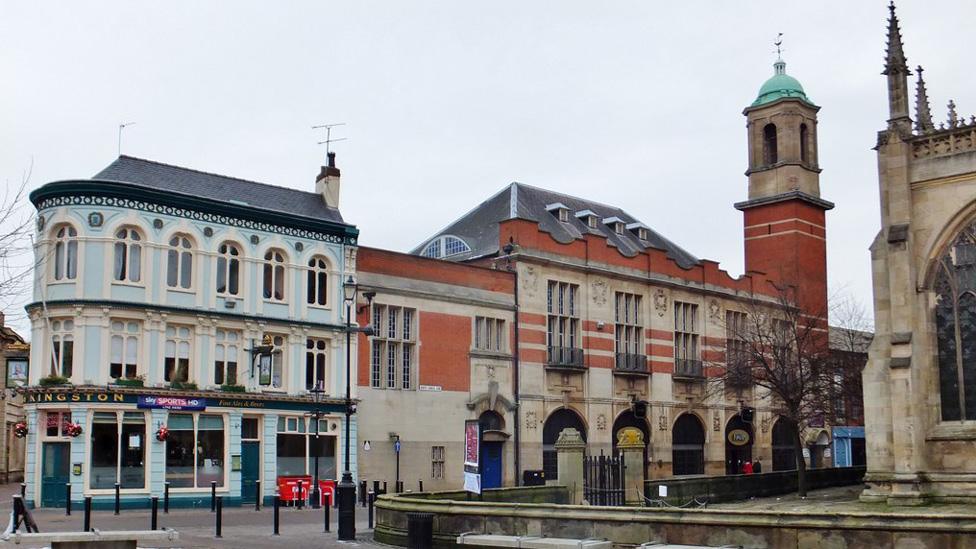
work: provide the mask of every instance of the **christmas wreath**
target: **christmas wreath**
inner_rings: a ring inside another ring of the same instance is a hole
[[[162,442],[168,439],[169,429],[165,426],[160,426],[158,430],[156,431],[155,435],[157,440]]]
[[[73,437],[77,437],[82,434],[82,426],[77,423],[70,423],[64,426],[64,430],[66,435]]]
[[[14,427],[14,434],[19,438],[23,438],[27,436],[28,432],[28,425],[24,422],[17,422]]]

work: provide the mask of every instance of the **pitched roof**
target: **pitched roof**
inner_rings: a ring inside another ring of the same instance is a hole
[[[327,207],[319,194],[216,174],[123,155],[91,178],[96,181],[115,181],[171,193],[183,194],[263,210],[339,223],[345,223],[338,209]]]
[[[607,238],[609,244],[618,248],[622,254],[631,257],[648,248],[654,248],[662,250],[680,265],[687,268],[699,262],[697,258],[654,230],[648,229],[647,241],[640,240],[635,233],[629,230],[619,235],[610,227],[603,224],[604,220],[616,218],[627,225],[641,222],[620,208],[520,183],[514,182],[509,185],[413,249],[410,253],[421,254],[428,243],[441,236],[451,235],[462,239],[471,248],[470,252],[449,256],[453,260],[462,260],[494,254],[499,251],[499,223],[506,220],[519,219],[537,222],[542,230],[559,242],[566,243],[582,238],[584,234],[595,234]],[[562,222],[551,212],[547,211],[547,207],[557,203],[565,206],[570,212],[568,221]],[[590,228],[584,219],[577,218],[573,213],[589,210],[601,220],[596,228]]]

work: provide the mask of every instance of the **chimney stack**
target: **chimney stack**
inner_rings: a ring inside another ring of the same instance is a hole
[[[335,152],[328,152],[328,162],[326,166],[322,166],[319,174],[316,180],[316,192],[321,195],[325,204],[329,207],[338,209],[339,205],[340,189],[340,171],[335,165]]]

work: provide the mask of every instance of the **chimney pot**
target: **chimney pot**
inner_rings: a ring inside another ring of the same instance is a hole
[[[329,152],[327,153],[328,159],[328,167],[331,168],[335,168],[335,159],[336,153],[334,152]]]

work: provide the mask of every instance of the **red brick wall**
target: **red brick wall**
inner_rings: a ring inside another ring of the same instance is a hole
[[[421,344],[419,358],[419,373],[420,384],[431,385],[440,385],[446,391],[468,391],[470,387],[470,377],[469,354],[471,346],[471,318],[466,316],[419,311],[419,332]]]
[[[357,257],[357,269],[361,272],[383,274],[420,280],[443,283],[510,294],[514,294],[514,274],[504,270],[496,270],[485,267],[426,258],[402,253],[360,246]]]

